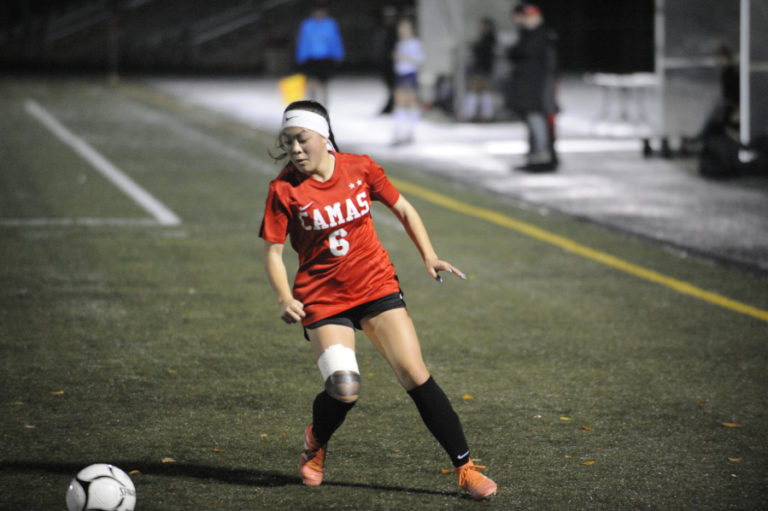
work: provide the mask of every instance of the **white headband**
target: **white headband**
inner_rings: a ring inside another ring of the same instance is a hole
[[[285,128],[299,127],[311,130],[328,139],[330,135],[330,130],[328,122],[322,115],[305,110],[290,110],[284,113],[281,128],[281,133]]]

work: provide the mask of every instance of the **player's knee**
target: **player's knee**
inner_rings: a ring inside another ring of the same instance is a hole
[[[343,371],[336,371],[330,375],[325,382],[325,389],[328,394],[335,399],[345,402],[350,403],[354,402],[358,399],[361,385],[361,379],[359,373],[347,370]]]
[[[339,344],[328,346],[318,359],[317,363],[324,379],[326,392],[335,399],[349,403],[355,402],[358,398],[361,385],[361,380],[354,350]]]

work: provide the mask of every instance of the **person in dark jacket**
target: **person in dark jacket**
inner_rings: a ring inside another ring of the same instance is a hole
[[[525,122],[529,135],[529,151],[527,163],[516,169],[537,172],[555,171],[558,163],[554,148],[554,116],[557,110],[555,95],[555,84],[557,64],[556,51],[556,34],[546,26],[539,7],[529,4],[516,6],[513,12],[513,19],[520,29],[519,41],[507,52],[513,67],[511,83],[506,96],[507,106],[517,114]]]
[[[699,156],[699,173],[705,177],[718,178],[732,177],[749,172],[750,167],[743,164],[739,159],[740,141],[740,79],[738,65],[730,48],[722,43],[717,49],[715,55],[715,64],[719,71],[720,87],[720,95],[696,137],[683,140],[683,150],[687,152],[694,148],[698,148]]]
[[[483,17],[480,21],[480,32],[478,38],[472,45],[472,64],[470,70],[470,80],[468,93],[466,94],[460,118],[465,121],[478,120],[486,122],[494,120],[494,104],[491,86],[494,72],[495,51],[497,40],[494,21],[488,17]]]
[[[383,24],[377,40],[380,58],[379,63],[379,71],[387,89],[387,97],[386,102],[381,111],[381,114],[392,114],[394,107],[394,92],[396,83],[393,54],[398,38],[397,28],[398,16],[398,11],[396,7],[392,6],[385,6],[382,14]]]
[[[708,117],[699,135],[700,140],[723,133],[729,126],[738,128],[738,113],[740,97],[740,82],[738,65],[730,48],[722,43],[717,49],[715,55],[715,64],[719,71],[720,87],[720,96],[712,111]]]

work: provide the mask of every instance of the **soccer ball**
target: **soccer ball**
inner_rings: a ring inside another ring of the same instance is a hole
[[[71,482],[66,495],[66,502],[69,511],[101,510],[106,511],[133,511],[136,500],[135,488],[129,476],[122,470],[110,464],[93,464],[81,470]]]

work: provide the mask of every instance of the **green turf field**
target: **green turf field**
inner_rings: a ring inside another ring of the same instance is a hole
[[[375,209],[378,231],[395,264],[432,373],[452,400],[464,424],[473,455],[499,485],[499,495],[487,503],[475,503],[460,495],[447,458],[428,434],[410,400],[364,337],[358,337],[358,356],[363,378],[362,398],[331,442],[324,486],[312,490],[301,485],[296,470],[303,429],[310,419],[311,401],[323,384],[299,327],[283,325],[263,270],[258,229],[268,181],[277,171],[267,154],[275,139],[217,115],[177,103],[133,82],[111,87],[96,79],[5,78],[0,81],[0,390],[0,510],[65,509],[64,493],[76,471],[94,462],[110,462],[133,474],[140,510],[454,509],[486,506],[498,509],[765,509],[768,496],[768,284],[763,277],[674,254],[655,245],[556,215],[542,215],[406,168],[387,167],[387,171],[422,214],[439,254],[465,271],[470,279],[439,284],[427,276],[414,246],[385,209]],[[163,225],[40,122],[29,109],[36,104],[181,219]]]

